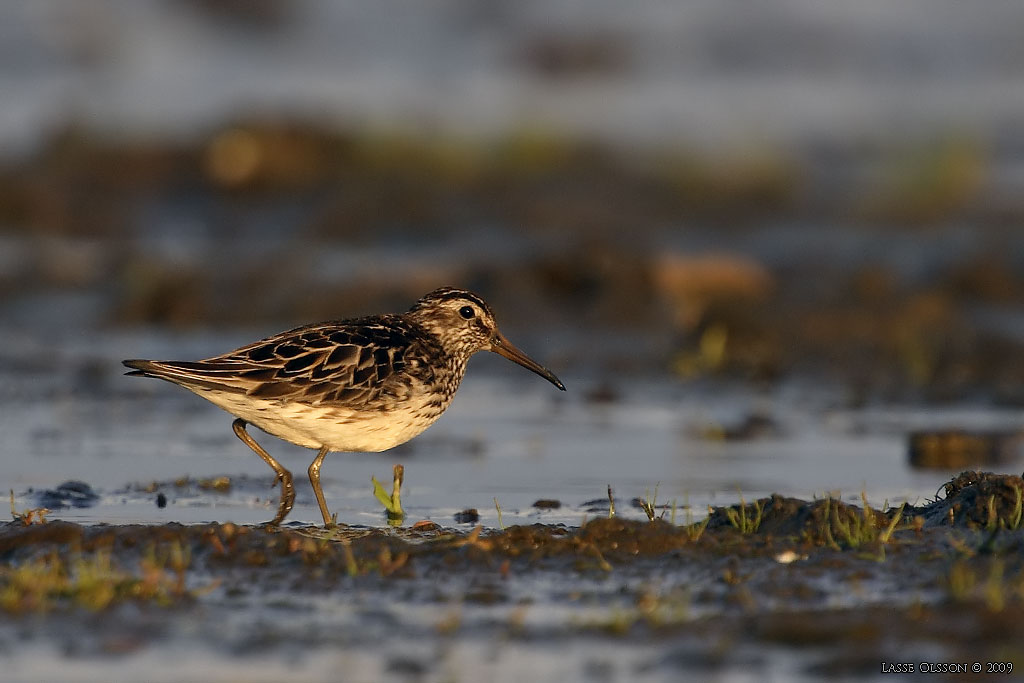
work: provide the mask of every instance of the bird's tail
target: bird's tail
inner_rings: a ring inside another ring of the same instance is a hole
[[[155,361],[140,359],[130,359],[122,361],[124,366],[133,369],[125,374],[128,376],[159,376],[159,364]]]
[[[245,390],[237,383],[237,373],[240,367],[237,363],[202,361],[158,361],[139,359],[122,360],[123,365],[131,369],[126,375],[158,378],[191,389],[213,389],[223,391],[235,392]]]

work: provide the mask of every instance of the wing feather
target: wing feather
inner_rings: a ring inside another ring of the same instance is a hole
[[[375,316],[370,318],[334,322],[297,328],[239,348],[224,355],[197,361],[168,361],[128,360],[123,363],[135,371],[127,374],[155,377],[189,388],[242,394],[267,399],[325,405],[340,404],[357,409],[375,403],[381,395],[395,399],[408,396],[416,379],[409,371],[415,368],[430,368],[431,364],[420,359],[442,351],[432,334],[398,316]],[[417,362],[409,362],[414,355]]]

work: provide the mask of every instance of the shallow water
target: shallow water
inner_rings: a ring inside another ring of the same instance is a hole
[[[887,404],[858,410],[843,407],[842,394],[817,385],[783,384],[768,390],[755,390],[746,385],[652,377],[616,380],[609,401],[590,400],[589,395],[609,381],[564,374],[565,394],[494,355],[475,358],[453,405],[437,424],[405,446],[380,454],[332,454],[325,462],[321,478],[329,505],[342,523],[378,526],[386,521],[369,485],[373,475],[390,489],[392,463],[405,465],[403,498],[408,524],[426,518],[450,526],[459,510],[476,509],[484,526],[498,526],[497,498],[504,524],[541,522],[575,525],[606,512],[607,486],[612,486],[619,514],[643,517],[631,499],[656,495],[656,503],[676,508],[677,521],[702,517],[706,507],[776,493],[806,498],[837,492],[855,502],[864,490],[873,505],[924,502],[948,473],[916,471],[907,464],[906,434],[914,428],[1013,429],[1017,411],[967,406],[927,409]],[[242,341],[233,335],[161,338],[157,333],[96,334],[44,350],[25,341],[8,343],[0,380],[5,388],[0,423],[6,446],[0,453],[1,490],[15,490],[17,507],[33,507],[34,493],[69,480],[84,480],[101,496],[96,506],[53,510],[51,518],[87,523],[231,521],[248,525],[272,518],[277,498],[269,469],[232,434],[227,413],[168,383],[122,376],[119,359],[126,356],[201,357]],[[259,440],[295,474],[299,494],[289,521],[314,524],[321,518],[304,473],[313,453],[259,433]],[[740,440],[716,437],[754,417],[767,427]],[[193,481],[227,475],[234,484],[224,493],[198,488]],[[532,506],[539,499],[557,499],[561,508],[540,510]],[[169,499],[165,508],[157,508],[154,482]],[[174,480],[192,478],[192,486],[174,487]]]

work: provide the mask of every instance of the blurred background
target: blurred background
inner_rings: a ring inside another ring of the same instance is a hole
[[[120,358],[199,358],[305,322],[401,309],[437,285],[461,285],[489,299],[508,337],[559,374],[571,391],[564,398],[498,359],[476,360],[451,416],[400,452],[420,515],[441,515],[454,486],[458,505],[488,507],[494,494],[527,516],[533,497],[565,498],[568,522],[610,483],[627,499],[660,482],[662,499],[710,501],[723,492],[812,494],[827,490],[920,502],[946,478],[908,465],[917,436],[937,436],[940,469],[1020,467],[1016,438],[1024,395],[1024,6],[1004,2],[979,8],[954,0],[835,2],[792,0],[752,6],[707,1],[579,4],[568,0],[332,3],[274,0],[41,0],[0,5],[0,381],[3,485],[23,495],[74,476],[107,496],[82,519],[139,518],[139,509],[119,513],[137,483],[185,476],[269,474],[230,433],[226,416],[180,389],[121,377]],[[350,495],[352,516],[369,505],[368,472],[385,479],[391,459],[341,457],[323,473],[329,501]],[[138,504],[157,519],[182,519],[182,509],[160,511],[141,493]],[[267,514],[238,505],[225,514],[241,522]],[[959,435],[944,459],[947,430]],[[201,519],[219,516],[194,501]]]

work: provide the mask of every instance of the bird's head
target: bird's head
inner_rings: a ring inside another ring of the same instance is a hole
[[[443,347],[450,353],[468,358],[473,353],[483,350],[493,351],[534,372],[564,391],[564,385],[550,370],[536,362],[508,341],[499,330],[490,306],[478,295],[470,291],[451,287],[445,287],[431,292],[419,299],[408,312],[409,316],[439,338]]]

